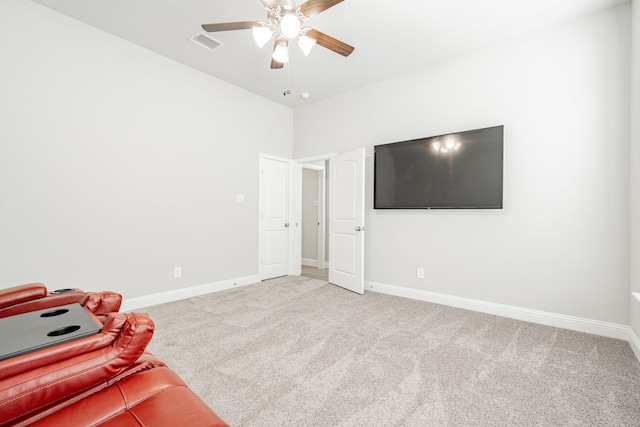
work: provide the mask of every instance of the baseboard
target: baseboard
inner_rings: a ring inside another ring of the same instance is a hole
[[[218,282],[163,292],[140,297],[136,297],[123,300],[121,311],[126,312],[159,304],[176,301],[215,292],[226,290],[260,282],[259,275],[249,276],[231,279]]]
[[[640,362],[640,340],[633,330],[633,329],[629,328],[629,343],[637,358]]]
[[[439,304],[510,318],[603,336],[630,341],[634,336],[636,341],[634,350],[638,356],[640,348],[640,342],[630,330],[629,326],[583,318],[535,310],[483,301],[397,286],[368,281],[364,283],[366,290],[376,292]]]
[[[303,266],[316,267],[318,266],[318,263],[317,259],[312,259],[302,258],[301,263]]]

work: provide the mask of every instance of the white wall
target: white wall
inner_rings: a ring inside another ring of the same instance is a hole
[[[640,231],[640,4],[637,0],[632,3],[632,88],[631,111],[631,187],[630,191],[631,205],[631,252],[630,256],[631,264],[631,292],[636,293],[637,297],[630,297],[630,324],[635,336],[635,344],[638,358],[640,358]]]
[[[71,286],[94,290],[111,288],[129,298],[258,274],[258,174],[259,152],[292,157],[293,111],[203,74],[31,2],[20,0],[1,0],[0,5],[0,249],[0,288],[40,280],[52,289]],[[173,266],[182,266],[182,279],[173,279]],[[246,203],[236,204],[236,194],[244,194]]]
[[[504,210],[385,211],[371,209],[371,167],[369,163],[365,280],[624,325],[628,325],[629,241],[628,155],[629,127],[629,4],[614,9],[598,13],[527,38],[443,63],[300,109],[295,111],[295,154],[297,158],[366,147],[371,155],[373,145],[496,125],[505,125]],[[416,279],[416,266],[426,268],[425,280]]]

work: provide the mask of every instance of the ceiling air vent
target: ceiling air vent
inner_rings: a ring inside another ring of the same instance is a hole
[[[222,46],[223,44],[222,42],[218,41],[203,33],[198,33],[190,38],[190,41],[210,51],[212,51]]]

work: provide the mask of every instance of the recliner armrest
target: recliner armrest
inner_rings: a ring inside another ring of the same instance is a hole
[[[33,283],[0,290],[0,318],[8,317],[33,311],[75,303],[79,303],[87,308],[97,316],[103,324],[109,313],[118,312],[123,298],[120,294],[111,291],[95,292],[87,292],[74,288],[62,289],[48,292],[44,284],[40,283]]]
[[[129,314],[113,313],[101,332],[92,336],[69,342],[5,360],[0,362],[0,426],[9,423],[79,394],[115,377],[128,369],[143,353],[153,334],[154,324],[146,314],[127,313]]]
[[[101,292],[87,292],[84,297],[80,302],[84,307],[93,313],[103,324],[111,313],[117,313],[120,309],[122,301],[122,297],[120,294],[110,291],[105,291]]]
[[[25,302],[44,297],[48,294],[45,285],[41,283],[32,283],[30,284],[21,285],[0,290],[0,309]]]

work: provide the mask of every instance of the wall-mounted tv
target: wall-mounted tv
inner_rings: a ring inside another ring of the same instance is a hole
[[[487,128],[374,146],[374,209],[502,209],[503,203],[503,125]]]

